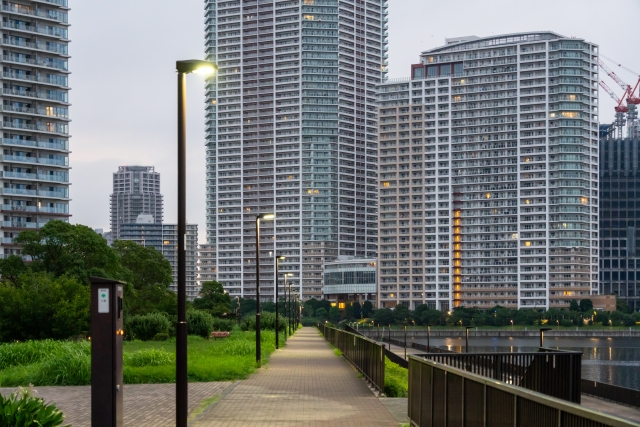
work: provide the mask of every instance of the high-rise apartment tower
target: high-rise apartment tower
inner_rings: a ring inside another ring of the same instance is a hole
[[[387,0],[286,0],[248,1],[208,0],[206,4],[206,58],[217,63],[219,73],[207,83],[207,239],[215,248],[217,278],[232,295],[255,296],[255,218],[258,213],[275,212],[275,221],[261,223],[261,295],[273,300],[274,253],[287,256],[279,271],[293,274],[290,280],[305,298],[322,296],[322,263],[340,256],[375,257],[377,245],[377,110],[374,87],[385,80],[387,49]]]
[[[4,1],[1,9],[3,50],[1,58],[3,86],[2,95],[2,176],[2,234],[3,256],[20,253],[20,249],[12,241],[22,230],[39,228],[50,220],[69,220],[69,120],[68,13],[67,0],[35,1],[25,0],[18,3]]]
[[[163,197],[160,192],[160,173],[156,173],[153,166],[120,166],[117,172],[113,174],[113,192],[110,197],[111,232],[113,240],[120,239],[120,225],[135,223],[139,215],[143,214],[153,216],[153,223],[159,224],[163,222]]]
[[[598,47],[582,39],[565,37],[549,31],[484,37],[467,37],[447,40],[447,45],[422,52],[420,64],[412,65],[411,79],[380,85],[378,97],[380,103],[379,300],[381,306],[407,305],[412,308],[423,303],[444,311],[461,305],[488,308],[495,306],[542,308],[568,306],[572,299],[582,299],[598,291]]]

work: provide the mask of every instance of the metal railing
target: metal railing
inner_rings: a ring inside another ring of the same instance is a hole
[[[356,334],[344,331],[327,326],[323,324],[318,324],[317,327],[321,332],[327,341],[340,350],[343,356],[353,364],[373,385],[377,389],[381,392],[384,392],[385,366],[384,351],[381,345],[371,340]]]
[[[581,398],[581,363],[582,353],[565,351],[559,352],[548,349],[540,349],[540,352],[504,353],[461,353],[439,354],[422,354],[416,356],[489,378],[561,399],[580,404]]]
[[[598,382],[590,380],[582,379],[582,393],[619,403],[640,408],[640,391],[613,385]]]
[[[639,425],[622,419],[586,409],[577,404],[554,398],[529,390],[500,382],[429,360],[424,360],[414,356],[409,356],[409,404],[408,413],[412,426],[419,427],[446,426],[489,426],[538,427],[543,426],[566,427],[626,427]]]

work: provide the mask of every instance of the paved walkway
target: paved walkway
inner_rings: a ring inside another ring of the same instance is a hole
[[[289,340],[286,347],[271,355],[269,364],[248,379],[240,382],[218,402],[206,410],[193,424],[198,427],[234,426],[262,427],[325,426],[338,427],[358,427],[362,426],[383,427],[395,427],[399,424],[347,362],[334,354],[329,345],[319,334],[315,328],[305,327]]]
[[[145,384],[141,385],[125,385],[123,390],[124,394],[124,425],[140,427],[175,426],[175,384]],[[91,386],[70,386],[66,387],[33,387],[37,392],[35,396],[43,398],[48,402],[54,402],[59,409],[65,414],[65,424],[74,427],[91,427],[90,411],[91,403]],[[210,383],[189,383],[189,412],[191,413],[200,406],[203,401],[213,396],[219,395],[233,383],[230,382],[214,382]],[[11,388],[0,388],[0,394],[7,395],[16,390]]]

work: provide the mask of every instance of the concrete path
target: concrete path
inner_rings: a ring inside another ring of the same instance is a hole
[[[399,423],[371,391],[346,360],[335,355],[329,345],[315,328],[305,327],[289,340],[286,347],[271,355],[269,364],[248,379],[240,382],[218,402],[209,408],[193,423],[194,427],[234,426],[261,427],[325,426],[338,427],[358,427],[363,426],[396,427]]]
[[[145,384],[141,385],[125,385],[123,390],[124,394],[124,425],[140,427],[175,426],[175,384]],[[64,425],[75,427],[91,427],[91,386],[70,386],[66,387],[34,387],[36,397],[44,398],[48,402],[53,402],[66,416]],[[189,409],[190,415],[209,399],[214,396],[219,396],[233,383],[229,382],[213,382],[209,383],[189,383]],[[7,395],[16,390],[11,388],[0,388],[0,394]]]

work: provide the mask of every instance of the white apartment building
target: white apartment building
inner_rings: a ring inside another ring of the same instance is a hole
[[[0,13],[2,21],[1,55],[3,88],[1,96],[2,100],[2,189],[2,257],[20,253],[20,248],[13,243],[13,239],[23,230],[40,228],[50,220],[69,220],[69,118],[68,15],[67,0],[22,1],[3,1]]]
[[[469,37],[447,40],[447,45],[422,52],[420,64],[412,65],[410,79],[385,82],[378,89],[380,145],[379,164],[379,302],[383,308],[403,304],[413,308],[423,303],[444,311],[461,305],[488,308],[495,306],[543,308],[568,306],[571,300],[584,298],[598,290],[598,47],[592,43],[546,31],[484,37]]]
[[[119,166],[117,172],[113,173],[113,191],[110,197],[110,211],[112,240],[121,239],[121,225],[135,223],[139,215],[151,215],[153,223],[159,224],[163,223],[163,197],[160,191],[160,173],[156,172],[154,166]]]
[[[255,218],[258,213],[275,212],[276,220],[261,223],[261,294],[266,299],[273,299],[275,253],[288,257],[280,266],[280,272],[294,274],[289,280],[296,285],[303,299],[322,296],[322,264],[340,256],[375,257],[377,248],[377,123],[376,86],[385,80],[387,51],[387,0],[270,0],[264,1],[210,0],[205,3],[207,59],[217,63],[219,71],[207,84],[207,241],[214,246],[217,278],[232,295],[255,296]]]

